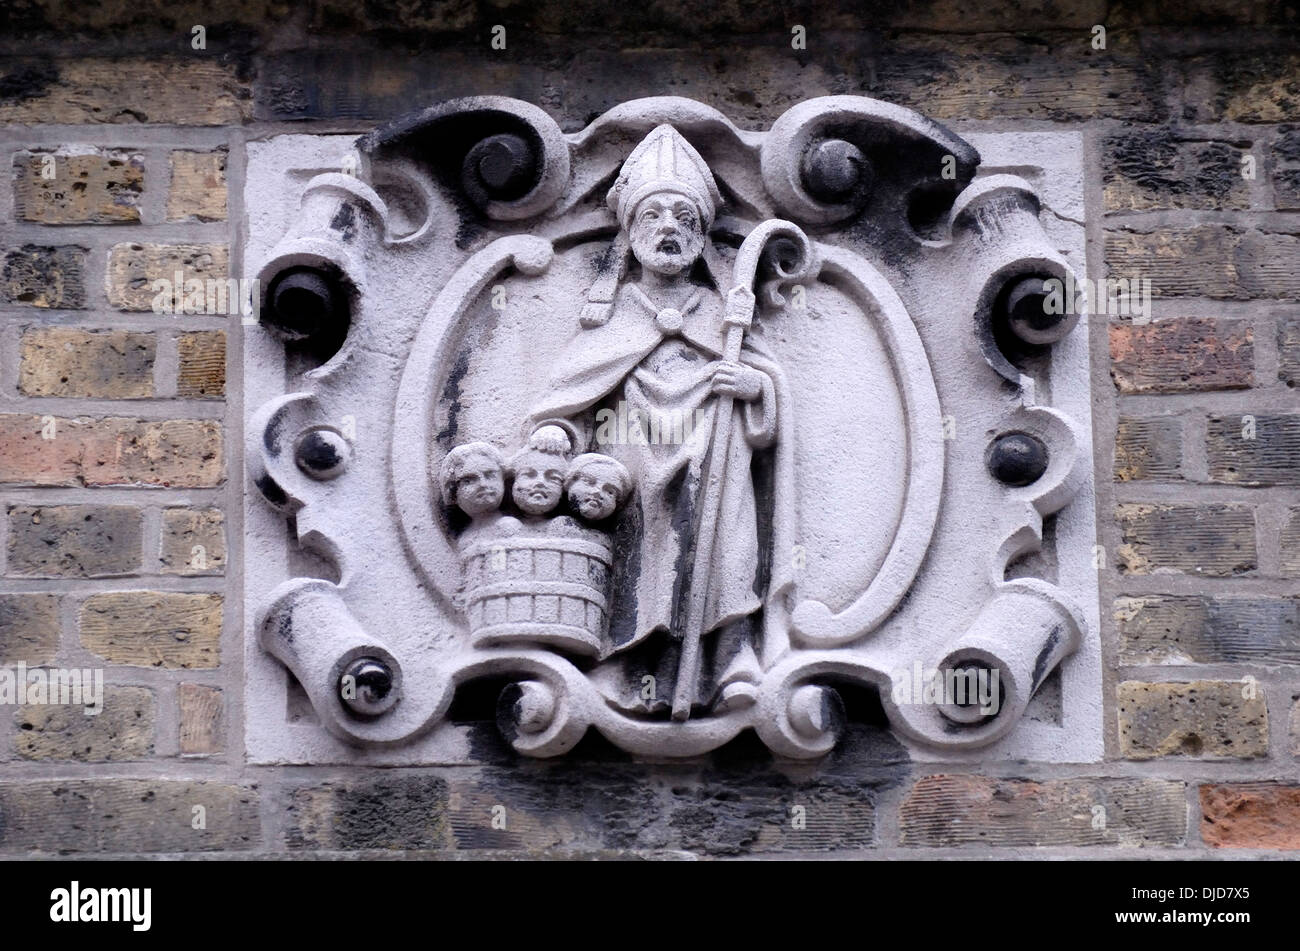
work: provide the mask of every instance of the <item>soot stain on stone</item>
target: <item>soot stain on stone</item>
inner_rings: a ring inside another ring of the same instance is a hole
[[[462,251],[468,249],[480,235],[486,231],[486,220],[479,210],[468,199],[458,192],[453,192],[450,197],[460,219],[457,228],[455,242],[457,249]]]
[[[757,515],[758,559],[755,569],[753,592],[761,598],[770,583],[773,552],[773,537],[775,502],[773,450],[767,449],[755,453],[751,462],[751,478],[754,489]]]
[[[504,688],[498,701],[497,718],[497,726],[503,738],[509,743],[513,743],[518,735],[517,719],[519,702],[523,695],[522,689],[518,683],[511,683]]]
[[[1243,181],[1240,174],[1239,153],[1230,143],[1222,141],[1191,142],[1173,128],[1121,136],[1111,140],[1112,156],[1110,160],[1117,172],[1143,189],[1181,195],[1198,192],[1217,198],[1226,196]],[[1181,145],[1189,145],[1190,161],[1184,164]]]
[[[299,450],[300,461],[311,470],[318,472],[327,471],[337,466],[342,459],[333,444],[318,436],[313,436],[303,441]]]
[[[696,495],[699,489],[699,481],[689,479],[689,469],[683,468],[667,486],[666,495],[672,507],[671,527],[678,542],[678,551],[675,559],[674,602],[672,629],[674,637],[680,639],[680,632],[684,631],[690,596],[691,572],[696,548],[695,525]]]
[[[288,500],[287,494],[269,474],[264,474],[255,481],[256,487],[273,506],[283,506]]]
[[[287,645],[292,645],[294,641],[295,635],[291,614],[283,613],[278,616],[276,636],[278,640]]]
[[[422,775],[396,777],[339,789],[333,800],[332,820],[329,824],[332,843],[298,841],[305,831],[299,824],[289,831],[290,846],[321,847],[328,844],[347,849],[381,848],[422,849],[442,847],[448,789],[446,781],[436,777]],[[296,796],[289,810],[300,808]]]
[[[768,769],[759,773],[750,757],[748,769],[704,770],[699,776],[672,787],[673,802],[668,810],[668,825],[676,834],[678,848],[710,855],[740,855],[752,852],[766,832],[779,838],[789,822],[788,804],[804,804],[812,814],[825,814],[853,804],[869,808],[874,817],[858,826],[861,848],[872,844],[876,835],[874,815],[879,790],[895,785],[893,777],[865,782],[841,776],[788,776]],[[790,845],[798,849],[797,840]],[[854,831],[851,825],[843,831]]]
[[[467,351],[463,348],[458,351],[451,371],[448,375],[440,397],[447,405],[447,425],[434,437],[437,443],[445,452],[450,450],[458,435],[459,416],[463,408],[461,402],[461,384],[469,369],[469,359]]]
[[[559,820],[555,825],[575,827],[583,834],[599,836],[604,848],[661,848],[670,845],[664,833],[656,828],[661,812],[658,791],[648,779],[652,774],[649,768],[633,764],[560,761],[544,762],[520,761],[515,769],[485,768],[480,786],[508,808],[530,813],[540,821]]]
[[[59,81],[60,75],[58,70],[50,61],[32,65],[25,65],[0,77],[0,100],[15,101],[38,98],[46,93],[48,89]]]
[[[640,571],[641,544],[644,528],[644,515],[639,495],[634,495],[632,501],[617,520],[613,541],[615,550],[627,555],[616,560],[612,568],[611,605],[609,635],[613,645],[621,647],[636,636],[635,623],[638,604],[636,589]]]
[[[1060,642],[1062,634],[1062,626],[1058,624],[1052,628],[1042,649],[1036,659],[1031,684],[1031,694],[1039,685],[1048,672],[1047,665],[1051,655]]]
[[[345,243],[351,243],[356,235],[356,208],[352,202],[344,202],[330,221],[330,228],[340,234],[341,240]]]
[[[287,410],[283,407],[269,418],[263,434],[263,445],[270,456],[274,458],[280,455],[280,437],[287,414]]]
[[[617,259],[618,255],[615,245],[611,243],[602,250],[592,256],[592,260],[595,276],[599,277],[607,275],[618,263]]]
[[[471,759],[476,763],[493,764],[511,764],[519,761],[520,755],[510,746],[510,738],[503,735],[497,723],[484,721],[465,724],[466,738]]]

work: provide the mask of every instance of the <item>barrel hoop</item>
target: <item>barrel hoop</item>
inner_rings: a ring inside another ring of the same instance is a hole
[[[569,582],[545,581],[526,579],[516,579],[478,586],[468,593],[468,601],[472,604],[492,597],[509,596],[565,596],[583,600],[595,604],[603,610],[606,608],[606,599],[603,593],[588,585]]]
[[[612,548],[608,545],[579,538],[562,536],[530,537],[504,536],[498,539],[477,541],[461,550],[461,559],[468,559],[479,556],[488,555],[501,550],[508,552],[514,550],[533,550],[554,551],[566,554],[580,554],[596,558],[608,563],[611,558]]]

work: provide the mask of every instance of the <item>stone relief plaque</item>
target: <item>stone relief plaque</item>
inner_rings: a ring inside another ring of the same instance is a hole
[[[256,762],[442,763],[472,760],[469,729],[447,716],[459,688],[499,684],[498,726],[514,750],[536,758],[563,755],[592,730],[636,757],[701,756],[751,729],[777,758],[812,759],[830,752],[845,728],[844,693],[873,691],[891,731],[915,759],[1012,758],[1089,762],[1102,756],[1087,328],[1058,290],[1085,268],[1077,134],[956,134],[912,111],[866,98],[838,96],[802,102],[764,131],[742,130],[711,106],[668,96],[624,103],[571,134],[529,103],[493,96],[442,103],[365,136],[284,136],[249,144],[245,270],[259,280],[258,317],[245,332],[247,721],[249,755]]]

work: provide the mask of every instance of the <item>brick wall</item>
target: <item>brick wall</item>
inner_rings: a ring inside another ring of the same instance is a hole
[[[969,5],[935,0],[870,11],[858,4],[622,5],[403,5],[362,17],[351,3],[106,3],[73,18],[52,2],[29,0],[0,10],[0,663],[103,668],[107,686],[99,717],[54,706],[0,706],[0,854],[569,849],[700,853],[1231,855],[1300,848],[1300,238],[1300,19],[1293,4],[1050,2]],[[486,722],[475,728],[481,766],[433,770],[245,767],[242,760],[242,651],[238,560],[241,476],[238,318],[154,313],[150,283],[177,270],[224,278],[240,247],[242,162],[248,140],[285,132],[356,132],[438,99],[490,92],[536,101],[572,130],[623,99],[671,92],[711,102],[745,126],[765,126],[801,98],[838,93],[867,94],[917,108],[964,131],[1058,127],[1085,131],[1090,277],[1148,278],[1156,295],[1150,317],[1095,318],[1092,329],[1107,739],[1104,764],[914,765],[880,728],[858,726],[823,764],[776,768],[743,742],[696,764],[643,766],[590,741],[560,763],[517,761]],[[490,49],[491,26],[507,26],[506,50]],[[807,27],[807,50],[791,50],[792,25]],[[1105,50],[1092,47],[1097,23],[1107,26]],[[491,825],[497,804],[509,815],[506,830]]]

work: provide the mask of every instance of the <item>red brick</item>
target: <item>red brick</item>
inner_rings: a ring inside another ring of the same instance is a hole
[[[1200,827],[1202,840],[1213,847],[1291,850],[1300,849],[1300,786],[1268,783],[1202,785],[1199,790],[1202,818]]]
[[[1174,318],[1143,325],[1113,324],[1109,327],[1112,379],[1121,393],[1149,393],[1248,388],[1254,383],[1253,331],[1246,321],[1223,321],[1211,318]]]
[[[178,487],[208,487],[220,484],[223,478],[222,424],[211,420],[143,420],[127,418],[77,419],[15,414],[0,416],[0,483],[52,486],[103,485],[160,485]]]

